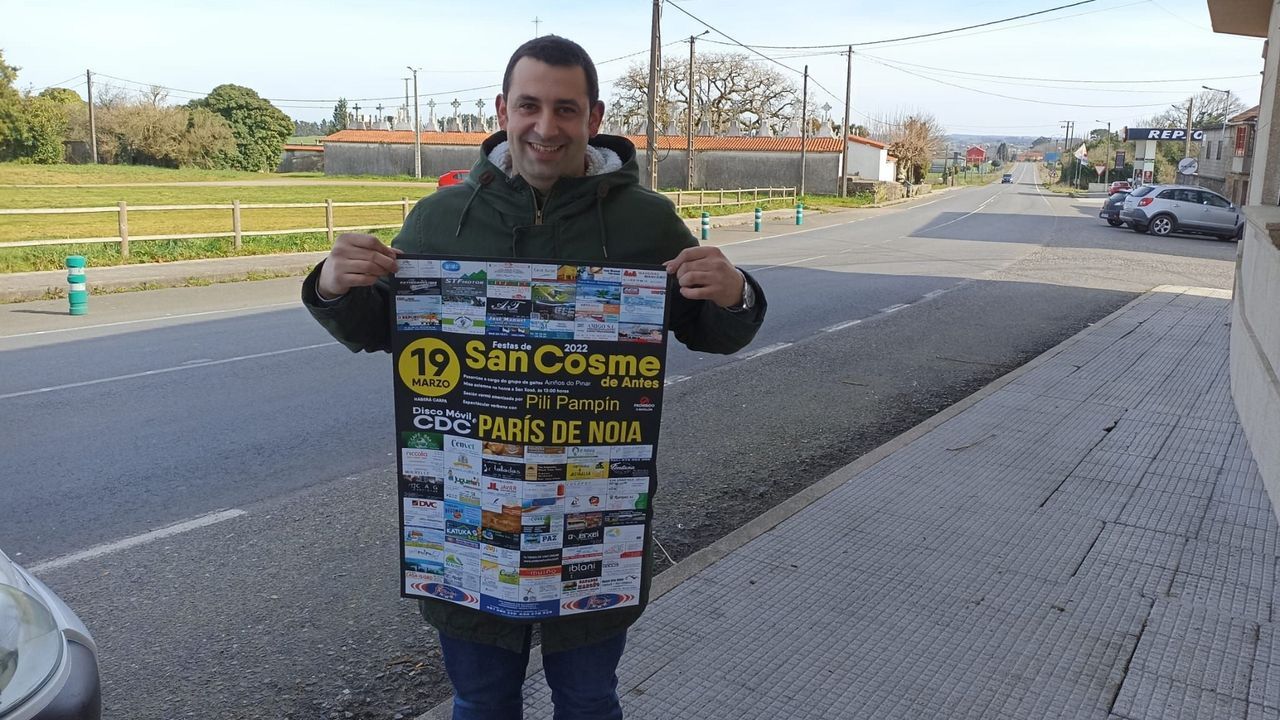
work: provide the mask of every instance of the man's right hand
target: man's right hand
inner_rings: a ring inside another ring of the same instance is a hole
[[[397,272],[396,258],[401,254],[400,250],[387,246],[373,235],[357,233],[344,233],[337,237],[329,255],[323,264],[316,288],[323,299],[333,300],[344,295],[353,287],[373,285],[379,278]]]

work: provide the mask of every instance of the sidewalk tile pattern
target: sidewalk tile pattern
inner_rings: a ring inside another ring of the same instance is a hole
[[[1280,529],[1234,412],[1227,373],[1229,300],[1202,294],[1156,292],[1064,345],[1057,353],[659,598],[632,631],[618,677],[628,718],[938,718],[1152,720],[1197,719],[1280,720],[1280,631],[1277,583]],[[551,718],[550,692],[539,672],[524,687],[529,718]]]

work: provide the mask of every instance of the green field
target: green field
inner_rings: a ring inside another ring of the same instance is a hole
[[[129,207],[130,258],[122,258],[117,243],[0,248],[0,272],[62,269],[67,255],[84,254],[95,267],[122,264],[275,253],[328,250],[329,244],[325,232],[253,237],[249,232],[325,226],[325,208],[250,208],[253,204],[396,201],[395,205],[371,207],[334,207],[334,226],[361,227],[401,224],[404,212],[403,199],[411,205],[434,190],[434,186],[392,178],[360,179],[327,178],[325,184],[316,183],[317,173],[290,183],[300,174],[280,175],[226,171],[176,170],[126,166],[43,166],[0,163],[0,209],[116,207],[123,200]],[[119,215],[113,212],[40,215],[0,215],[0,243],[30,240],[117,237]],[[235,199],[241,202],[242,249],[237,253],[232,248],[232,213],[231,209],[155,211],[137,209],[149,205],[231,204]],[[857,196],[842,199],[825,196],[802,197],[808,210],[869,205],[871,197]],[[136,240],[142,235],[225,233],[225,237],[187,240]],[[714,216],[751,212],[754,206],[750,204],[705,207]],[[763,209],[791,209],[794,201],[761,202]],[[698,217],[704,208],[691,206],[680,211],[686,217]],[[720,193],[708,190],[706,201],[719,201]],[[376,234],[388,240],[396,231],[383,229]],[[227,183],[215,185],[191,184],[203,182]]]

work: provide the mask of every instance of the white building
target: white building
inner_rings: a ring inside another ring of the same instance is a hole
[[[888,154],[888,145],[857,135],[848,135],[846,139],[848,162],[848,168],[844,174],[850,177],[857,176],[864,180],[892,182],[897,178],[897,159]]]

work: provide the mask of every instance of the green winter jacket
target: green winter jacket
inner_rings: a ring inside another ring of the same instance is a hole
[[[406,252],[504,258],[530,258],[658,264],[698,243],[666,198],[639,185],[635,147],[623,137],[601,135],[594,137],[590,144],[616,152],[622,161],[621,169],[597,175],[561,179],[547,192],[540,211],[534,190],[519,176],[509,177],[489,160],[491,151],[507,138],[501,131],[483,142],[482,155],[464,184],[442,189],[418,202],[391,245]],[[390,351],[390,286],[385,280],[370,287],[354,288],[333,303],[322,302],[315,291],[320,265],[303,282],[302,299],[314,318],[338,340],[353,351]],[[671,292],[670,327],[678,340],[694,351],[726,354],[736,352],[752,340],[765,317],[766,298],[758,283],[748,275],[756,300],[753,310],[735,314],[706,301],[693,301]],[[519,653],[529,623],[512,621],[442,601],[421,599],[421,614],[442,633],[470,641],[496,645]],[[640,605],[541,622],[544,652],[556,652],[601,641],[629,627],[640,615],[647,600],[651,572],[646,572]],[[651,538],[646,539],[646,562],[651,564]]]

